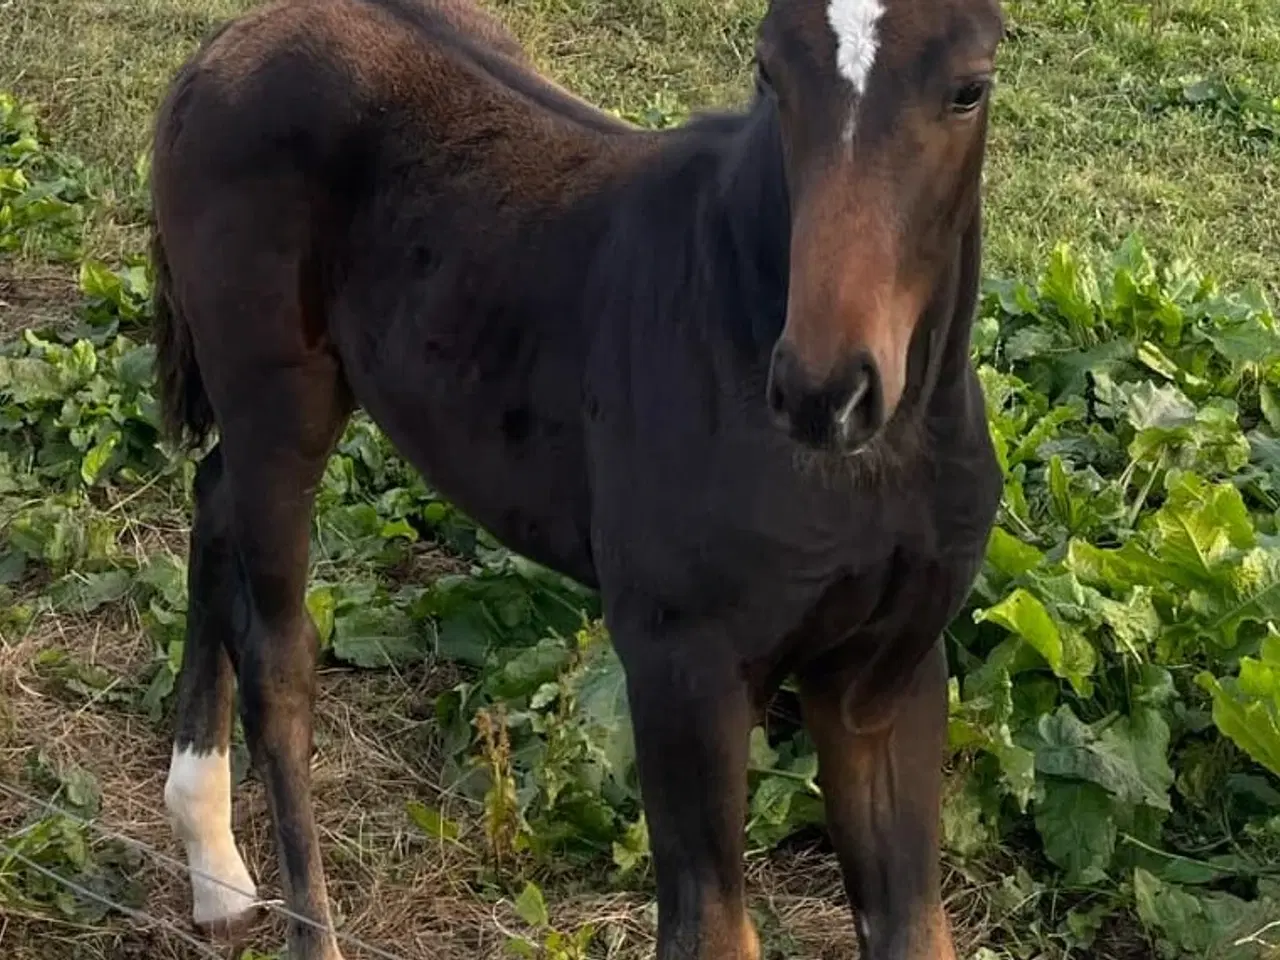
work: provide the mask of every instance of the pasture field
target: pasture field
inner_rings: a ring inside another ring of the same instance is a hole
[[[987,178],[987,281],[973,343],[1006,482],[1000,520],[972,598],[947,633],[953,679],[945,836],[948,905],[965,958],[1273,958],[1280,954],[1280,336],[1273,305],[1280,294],[1280,22],[1273,0],[1005,0],[1010,33],[1001,54]],[[157,443],[149,335],[146,150],[152,114],[169,74],[217,22],[252,6],[250,0],[0,0],[0,956],[8,960],[169,960],[222,955],[188,938],[189,889],[161,807],[173,682],[182,651],[191,464]],[[367,419],[354,420],[320,488],[308,603],[324,642],[313,778],[335,913],[342,930],[398,958],[635,958],[652,954],[655,912],[621,676],[591,596],[503,550],[413,475]],[[658,127],[747,96],[754,29],[764,0],[488,0],[557,80],[635,122]],[[842,959],[857,953],[834,865],[824,846],[813,754],[786,690],[752,742],[748,842],[752,908],[769,957]],[[250,774],[235,792],[236,834],[266,897],[279,890],[263,792]],[[234,957],[278,958],[282,923],[271,917]],[[237,732],[237,776],[247,766]],[[57,813],[11,791],[56,803]]]

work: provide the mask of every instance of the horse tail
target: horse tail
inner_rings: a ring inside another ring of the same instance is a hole
[[[191,330],[174,293],[167,257],[158,225],[152,225],[151,254],[154,278],[153,291],[154,333],[156,352],[154,367],[158,384],[162,429],[169,439],[181,449],[191,450],[202,445],[215,425],[213,411],[204,388],[202,377],[196,358]]]

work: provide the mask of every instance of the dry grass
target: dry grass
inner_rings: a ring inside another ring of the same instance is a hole
[[[16,337],[23,329],[32,328],[38,329],[66,323],[68,315],[68,307],[80,298],[74,275],[68,270],[52,265],[36,265],[0,260],[0,341]]]

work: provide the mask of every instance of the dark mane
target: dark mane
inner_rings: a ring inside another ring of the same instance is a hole
[[[608,241],[594,262],[590,286],[597,300],[587,306],[588,316],[627,312],[638,324],[670,322],[702,325],[710,336],[727,336],[750,367],[763,366],[785,320],[790,219],[776,109],[767,98],[756,97],[745,112],[718,111],[695,115],[681,127],[663,133],[661,146],[635,175],[596,200],[609,208]]]

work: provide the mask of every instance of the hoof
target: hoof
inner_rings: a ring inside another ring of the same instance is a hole
[[[203,921],[195,921],[194,926],[201,935],[210,940],[233,946],[239,945],[263,917],[266,911],[261,906],[254,906],[236,915]]]

